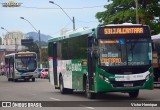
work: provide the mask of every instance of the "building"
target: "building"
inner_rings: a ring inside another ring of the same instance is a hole
[[[25,39],[26,38],[25,34],[24,34],[21,32],[17,32],[19,31],[15,32],[11,32],[6,34],[7,35],[2,35],[2,43],[1,47],[5,48],[7,52],[8,51],[20,51],[24,49],[24,46],[21,45],[21,39]]]
[[[14,31],[16,32],[11,32],[4,35],[3,33],[2,38],[2,39],[0,47],[0,64],[3,65],[4,65],[4,56],[7,54],[16,52],[21,51],[23,51],[25,48],[25,46],[22,46],[21,43],[21,39],[25,39],[27,36],[23,33],[19,31]]]

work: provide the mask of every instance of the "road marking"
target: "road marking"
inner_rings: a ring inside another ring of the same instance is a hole
[[[60,101],[60,99],[54,98],[51,97],[50,99],[58,101]]]
[[[94,109],[96,108],[90,107],[84,107],[90,109]]]
[[[90,107],[88,107],[84,105],[79,105],[85,108],[92,109],[92,110],[96,108]]]

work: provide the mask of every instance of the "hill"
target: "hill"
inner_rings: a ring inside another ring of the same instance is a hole
[[[32,38],[33,38],[34,42],[35,41],[39,40],[39,37],[37,32],[28,32],[27,35]],[[41,41],[48,42],[48,39],[53,38],[51,36],[43,34],[41,34],[40,37],[41,37]]]

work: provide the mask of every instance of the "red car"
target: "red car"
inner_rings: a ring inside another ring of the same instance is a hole
[[[48,78],[48,68],[45,68],[41,70],[40,78]]]

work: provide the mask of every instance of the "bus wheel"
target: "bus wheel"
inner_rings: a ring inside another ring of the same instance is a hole
[[[137,98],[139,94],[139,90],[135,90],[137,91],[133,91],[129,92],[130,99],[131,98]]]
[[[32,82],[35,82],[35,78],[32,78]]]
[[[25,78],[24,81],[27,82],[30,80],[27,78]]]
[[[96,93],[90,92],[89,89],[89,85],[90,84],[86,83],[86,88],[85,92],[88,99],[95,99],[96,97]]]
[[[66,92],[69,94],[73,94],[73,89],[66,89]]]
[[[60,76],[59,81],[60,86],[60,90],[61,94],[65,94],[66,93],[66,89],[65,89],[63,84],[63,80],[62,76]]]
[[[11,81],[11,78],[8,78],[8,81]]]
[[[17,82],[19,80],[17,79],[13,79],[14,82]]]

